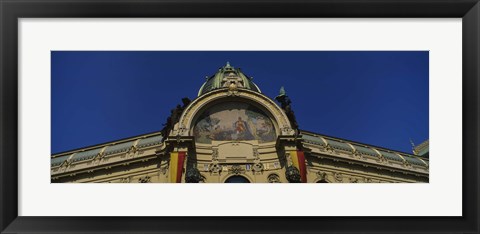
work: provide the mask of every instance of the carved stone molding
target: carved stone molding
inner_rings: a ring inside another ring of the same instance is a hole
[[[129,156],[133,156],[137,151],[137,148],[135,146],[131,146],[127,153]]]
[[[255,163],[252,168],[254,170],[252,171],[259,172],[263,171],[264,167],[262,163]]]
[[[125,177],[120,179],[120,183],[130,183],[131,179],[130,177]]]
[[[267,177],[269,183],[281,183],[280,180],[279,176],[276,174],[273,173],[271,174]]]
[[[161,174],[165,175],[167,172],[168,167],[166,166],[162,167],[160,169]]]
[[[356,151],[353,151],[351,155],[355,158],[361,160],[366,160],[366,159],[363,154],[355,150]]]
[[[149,176],[143,176],[145,177],[140,177],[138,180],[139,183],[150,183],[151,181],[151,177]]]
[[[331,153],[335,153],[335,150],[329,145],[331,144],[327,144],[325,147],[325,149],[326,151]]]
[[[99,153],[93,158],[92,163],[96,165],[100,164],[100,163],[102,160],[104,155],[101,153]]]
[[[379,156],[379,159],[380,163],[384,164],[388,164],[388,160],[383,156]]]
[[[334,173],[334,178],[336,182],[343,182],[343,175],[340,173]]]
[[[238,89],[237,85],[233,83],[231,83],[228,87],[227,96],[239,96],[239,93],[240,89]]]
[[[253,155],[256,160],[257,160],[261,157],[259,157],[259,153],[257,148],[253,148]]]
[[[316,173],[318,181],[319,180],[326,180],[327,174],[326,172],[318,171]]]
[[[229,167],[228,173],[231,174],[237,175],[242,174],[245,172],[245,169],[243,168],[239,165],[233,165],[230,169]]]
[[[69,160],[64,161],[61,165],[60,164],[59,170],[63,172],[65,172],[70,165],[71,165],[71,161]]]
[[[214,163],[209,164],[209,171],[212,173],[220,173],[222,170],[222,166],[217,163],[214,162]]]
[[[218,159],[218,150],[219,149],[216,148],[212,149],[212,159],[213,161],[217,161]]]

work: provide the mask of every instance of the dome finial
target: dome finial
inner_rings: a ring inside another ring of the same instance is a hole
[[[213,75],[208,77],[204,83],[200,88],[198,95],[199,96],[216,89],[227,88],[233,83],[235,84],[237,88],[242,89],[246,89],[261,93],[261,91],[256,84],[252,82],[251,78],[246,75],[238,68],[232,67],[228,60],[224,65],[219,68],[217,72]]]

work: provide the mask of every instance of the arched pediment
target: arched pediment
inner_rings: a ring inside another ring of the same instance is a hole
[[[294,131],[291,126],[286,115],[276,103],[264,95],[259,93],[244,89],[239,89],[234,92],[230,92],[228,88],[223,88],[203,95],[193,101],[183,112],[178,123],[175,127],[173,133],[174,136],[193,136],[193,131],[196,123],[202,118],[206,118],[206,111],[212,110],[212,113],[224,114],[221,112],[232,111],[236,108],[238,110],[235,116],[228,117],[237,119],[231,119],[232,128],[236,121],[245,121],[246,115],[254,115],[260,121],[258,126],[262,127],[269,128],[270,120],[275,128],[275,135],[293,135]],[[272,135],[266,134],[263,136],[266,138],[258,138],[259,134],[248,135],[244,140],[255,140],[270,139]],[[253,126],[255,129],[257,126]]]

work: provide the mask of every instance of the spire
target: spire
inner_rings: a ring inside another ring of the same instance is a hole
[[[230,62],[229,64],[228,60],[225,67],[231,67]]]

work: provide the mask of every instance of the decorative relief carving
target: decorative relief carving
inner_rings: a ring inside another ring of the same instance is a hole
[[[71,161],[69,160],[64,161],[62,164],[61,164],[59,169],[61,170],[59,171],[65,172],[70,165],[71,165]]]
[[[209,164],[209,171],[213,173],[220,173],[222,170],[222,166],[217,163],[214,162],[214,163]]]
[[[132,155],[137,152],[137,148],[135,146],[131,146],[127,153],[131,155]]]
[[[182,135],[187,132],[187,129],[183,126],[181,127],[179,127],[176,134],[177,136]]]
[[[168,167],[166,166],[162,167],[160,169],[161,174],[165,175],[167,172]]]
[[[103,154],[102,153],[98,153],[93,159],[93,163],[92,161],[93,164],[98,165],[102,159],[103,158]]]
[[[325,146],[326,151],[332,153],[336,152],[335,151],[331,146],[332,145],[328,144]]]
[[[150,183],[151,181],[151,177],[149,176],[143,176],[145,177],[140,177],[138,180],[139,183]]]
[[[291,166],[293,164],[292,159],[290,155],[290,153],[285,153],[284,156],[285,162],[286,160],[286,165]]]
[[[379,162],[383,164],[388,164],[388,160],[383,156],[379,156]]]
[[[213,149],[212,150],[212,160],[214,161],[218,161],[218,150],[219,149],[215,148]]]
[[[295,134],[295,130],[291,128],[287,125],[283,125],[285,126],[282,129],[282,134],[285,135],[291,135]]]
[[[257,148],[253,148],[253,155],[256,160],[257,160],[261,157],[259,157],[259,153]]]
[[[334,173],[334,178],[336,182],[343,182],[343,175],[340,173]]]
[[[281,183],[280,180],[279,176],[276,174],[270,174],[267,178],[269,183]]]
[[[355,158],[358,159],[364,159],[363,155],[359,152],[356,150],[354,150],[351,155]]]
[[[237,86],[238,85],[234,83],[230,83],[230,85],[228,87],[227,96],[237,96],[239,95],[239,91]]]
[[[245,169],[243,168],[239,165],[234,165],[229,169],[228,173],[230,174],[234,174],[236,175],[244,173]]]
[[[253,170],[253,171],[257,172],[261,172],[264,168],[263,164],[259,162],[257,163],[255,163],[252,168]]]
[[[317,171],[316,173],[318,181],[319,180],[326,180],[327,173],[321,171]]]
[[[126,178],[121,178],[120,181],[120,183],[130,183],[131,179],[130,177],[124,177]]]

